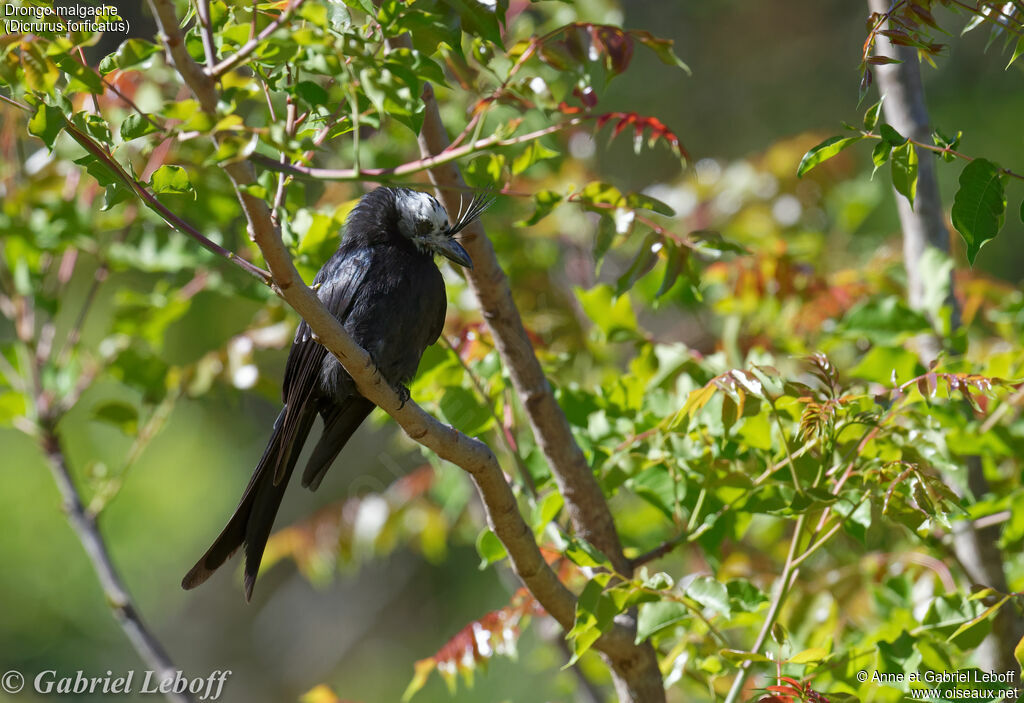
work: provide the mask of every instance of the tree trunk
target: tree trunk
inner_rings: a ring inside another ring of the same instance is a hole
[[[929,249],[936,249],[943,258],[949,255],[949,237],[935,173],[935,156],[929,151],[918,149],[919,165],[916,197],[913,208],[904,196],[895,194],[903,236],[904,263],[908,282],[908,297],[910,306],[921,311],[926,302],[926,281],[936,271],[923,268]],[[876,54],[902,59],[902,63],[875,66],[879,88],[884,97],[883,110],[887,122],[904,136],[927,143],[931,141],[931,131],[916,49],[892,45],[886,36],[876,35]],[[968,519],[954,523],[953,551],[971,581],[1006,594],[1008,588],[1002,554],[997,544],[1000,531],[998,524],[979,529]],[[1004,671],[1018,669],[1012,650],[1024,633],[1024,626],[1008,602],[994,618],[992,632],[978,648],[978,664],[983,670]],[[990,491],[979,456],[969,456],[965,458],[968,490],[976,497]],[[925,365],[936,357],[941,348],[939,336],[928,335],[916,340],[916,352]],[[960,326],[960,311],[951,266],[948,273],[946,303],[951,309],[950,330]],[[870,11],[884,13],[891,8],[888,0],[868,0]],[[932,320],[933,324],[941,327],[941,320]]]

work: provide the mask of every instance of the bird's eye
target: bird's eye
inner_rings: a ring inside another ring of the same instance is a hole
[[[416,230],[418,235],[427,235],[431,233],[433,229],[433,224],[428,218],[424,218],[416,220]]]

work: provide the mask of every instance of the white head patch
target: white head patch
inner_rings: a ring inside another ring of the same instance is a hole
[[[429,247],[430,240],[446,237],[449,225],[447,211],[435,198],[425,193],[414,191],[400,191],[396,198],[396,206],[399,217],[399,228],[402,234],[422,248]]]

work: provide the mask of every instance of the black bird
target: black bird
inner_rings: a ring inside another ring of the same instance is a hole
[[[443,279],[432,257],[437,253],[464,267],[473,267],[468,254],[453,237],[494,201],[487,195],[476,197],[454,225],[449,223],[446,209],[431,195],[404,188],[380,187],[363,196],[346,221],[341,246],[315,276],[314,286],[320,299],[361,347],[368,351],[384,378],[407,395],[403,385],[414,375],[424,350],[440,337],[446,313],[446,293]],[[341,450],[375,405],[359,394],[353,381],[335,357],[316,341],[304,320],[297,328],[286,366],[283,384],[284,406],[274,424],[272,435],[232,517],[211,547],[184,578],[181,585],[188,590],[202,583],[245,543],[245,597],[250,600],[264,549],[288,482],[317,414],[323,418],[324,428],[302,475],[302,484],[314,491]]]

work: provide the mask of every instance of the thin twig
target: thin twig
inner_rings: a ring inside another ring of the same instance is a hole
[[[797,520],[793,536],[790,543],[789,550],[782,572],[777,582],[777,586],[761,629],[750,651],[756,654],[760,653],[780,612],[783,603],[798,575],[799,570],[796,564],[796,553],[801,539],[806,518],[806,514],[801,514]],[[736,703],[740,696],[750,671],[752,662],[748,660],[742,664],[723,703]]]
[[[249,40],[233,54],[205,71],[206,75],[212,78],[218,78],[247,60],[259,47],[262,42],[274,32],[289,21],[296,10],[302,5],[305,0],[294,0],[281,14],[257,35]]]
[[[213,32],[210,13],[210,4],[209,0],[195,0],[196,13],[199,19],[199,29],[201,37],[208,70],[212,71],[216,61],[216,54],[213,39]]]
[[[968,162],[974,161],[977,157],[970,156],[948,146],[938,146],[917,140],[912,138],[906,140],[919,148],[934,152],[940,155],[950,155]],[[997,167],[999,172],[1015,179],[1024,181],[1024,174],[1018,173],[1006,168]],[[867,138],[883,139],[882,135],[871,132],[867,132],[862,135]]]
[[[71,122],[66,120],[64,128],[79,144],[115,172],[123,183],[155,211],[171,226],[188,235],[209,251],[225,258],[268,285],[273,281],[270,273],[212,241],[161,203],[146,187],[126,172],[111,155],[87,135],[76,128]]]
[[[540,138],[581,124],[585,118],[577,117],[569,120],[512,138],[488,137],[457,148],[448,150],[391,168],[361,169],[327,169],[294,165],[284,166],[274,159],[258,154],[252,154],[252,161],[271,170],[280,170],[293,175],[320,180],[339,181],[353,181],[392,176],[403,176],[418,173],[451,163],[468,155],[485,149],[506,147],[533,141]]]

